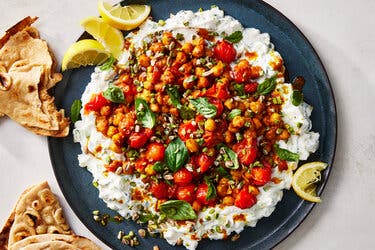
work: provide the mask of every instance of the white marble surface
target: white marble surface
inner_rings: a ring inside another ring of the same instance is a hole
[[[322,197],[323,202],[315,207],[312,212],[297,230],[279,245],[275,249],[373,249],[375,241],[374,233],[375,215],[375,174],[374,170],[375,152],[375,120],[373,112],[375,93],[375,31],[375,0],[329,0],[302,1],[298,0],[267,0],[267,2],[282,12],[298,26],[311,42],[320,56],[328,72],[336,99],[338,115],[338,141],[335,161],[332,173]],[[0,121],[0,225],[4,222],[21,192],[30,185],[46,180],[60,199],[69,222],[77,233],[93,239],[105,249],[109,249],[91,234],[70,209],[59,188],[53,173],[49,157],[46,138],[35,135],[27,131],[9,119],[3,118]],[[82,18],[92,15],[98,15],[95,0],[62,0],[58,1],[44,0],[0,0],[0,33],[27,15],[41,17],[36,25],[44,39],[48,41],[57,58],[61,62],[63,54],[69,45],[76,40],[82,32],[79,22]]]

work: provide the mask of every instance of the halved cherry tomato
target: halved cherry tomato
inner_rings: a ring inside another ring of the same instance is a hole
[[[249,208],[255,204],[257,200],[255,195],[249,193],[248,187],[246,186],[241,189],[241,190],[238,194],[235,199],[235,206],[240,207],[238,208],[244,209]]]
[[[233,45],[233,44],[230,43],[224,40],[220,41],[219,41],[214,48],[214,57],[224,62],[225,63],[229,63],[235,60],[236,58],[237,53]]]
[[[205,183],[201,183],[198,187],[196,193],[196,199],[200,204],[207,205],[211,205],[215,204],[215,202],[216,198],[212,198],[208,200],[206,199],[207,197],[208,189],[208,185]]]
[[[253,93],[257,90],[258,84],[259,83],[253,82],[249,83],[248,83],[244,85],[244,92],[247,93]]]
[[[102,93],[99,93],[91,98],[89,102],[85,104],[85,110],[88,111],[94,111],[99,112],[102,107],[111,103],[111,102],[104,97]]]
[[[205,94],[207,96],[217,98],[221,100],[225,100],[229,98],[230,97],[230,93],[227,85],[223,84],[219,82],[220,83],[215,84],[208,89]]]
[[[181,124],[178,130],[178,134],[181,140],[184,141],[185,141],[191,138],[191,135],[196,131],[198,130],[197,125],[193,125],[192,122],[187,122],[189,123],[185,123]]]
[[[257,139],[255,138],[250,138],[248,139],[246,138],[244,139],[233,146],[233,149],[236,153],[239,159],[240,163],[247,165],[249,165],[255,161],[257,154]]]
[[[174,179],[174,183],[178,185],[179,186],[185,186],[189,184],[190,184],[193,179],[193,173],[189,171],[184,167],[178,170],[178,171],[174,173],[173,177]]]
[[[177,199],[185,201],[190,203],[194,201],[195,199],[195,193],[194,188],[195,190],[195,186],[194,184],[190,184],[190,185],[178,187],[176,192],[177,194]]]
[[[168,186],[164,181],[156,182],[154,182],[156,181],[152,182],[150,187],[150,191],[155,198],[160,199],[164,199],[168,198]]]
[[[199,155],[197,160],[200,171],[200,173],[205,173],[210,167],[214,162],[214,157],[211,157],[206,154],[203,153]]]
[[[209,102],[212,104],[216,106],[217,110],[216,116],[214,117],[220,117],[222,115],[224,108],[223,104],[221,100],[217,98],[211,98],[210,97]]]
[[[253,182],[254,185],[258,186],[262,186],[264,185],[271,180],[272,171],[270,166],[269,164],[265,164],[261,167],[255,167],[251,169],[251,175]]]
[[[153,162],[158,161],[162,161],[164,158],[165,148],[163,144],[155,142],[151,142],[153,143],[148,144],[146,154],[146,156],[148,160]]]
[[[143,131],[139,132],[132,132],[129,138],[128,143],[132,148],[138,149],[144,146],[150,137],[152,136],[153,132],[151,129],[145,128]]]

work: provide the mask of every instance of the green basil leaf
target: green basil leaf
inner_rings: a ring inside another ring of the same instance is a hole
[[[215,199],[217,195],[215,186],[212,182],[212,181],[207,178],[205,178],[205,181],[208,186],[208,188],[206,198],[207,201],[213,199],[214,197]]]
[[[232,177],[224,167],[220,166],[214,170],[222,177],[224,177],[228,179],[232,179]]]
[[[154,113],[152,112],[147,103],[144,99],[140,98],[136,98],[135,101],[135,107],[137,118],[141,123],[142,123],[143,127],[152,129],[154,126],[156,122],[156,117]]]
[[[163,172],[165,168],[165,164],[159,161],[155,162],[153,166],[153,170],[158,173],[162,173]]]
[[[286,149],[280,148],[278,144],[274,144],[274,146],[276,153],[279,157],[281,160],[292,161],[298,161],[299,159],[299,155],[296,153],[294,153]]]
[[[191,205],[188,202],[180,200],[170,200],[161,204],[159,207],[160,212],[170,219],[177,220],[194,220],[198,217],[197,216]]]
[[[268,78],[258,85],[257,90],[257,94],[260,95],[265,95],[271,92],[275,89],[277,83],[276,80],[276,76],[272,76],[274,77]]]
[[[108,61],[106,61],[100,66],[100,70],[104,71],[108,70],[112,68],[115,61],[115,58],[111,55],[109,59],[106,60]]]
[[[229,167],[227,168],[234,169],[238,169],[240,165],[238,159],[237,154],[231,149],[225,145],[223,144],[219,144],[220,151],[222,149],[223,149],[225,153],[224,157],[225,159],[226,155],[233,164],[233,165]]]
[[[103,96],[108,100],[115,103],[124,103],[125,101],[125,99],[124,94],[121,88],[117,87],[118,86],[111,85],[103,92]]]
[[[297,90],[294,90],[292,93],[291,97],[291,101],[294,106],[298,106],[302,103],[303,99],[303,95],[301,91]]]
[[[233,120],[234,118],[234,117],[242,115],[240,114],[243,112],[239,109],[233,109],[228,115],[228,117],[227,115],[228,120]]]
[[[80,115],[80,111],[82,107],[82,105],[81,100],[74,100],[71,106],[70,113],[70,117],[72,122],[74,123],[79,119]]]
[[[190,103],[196,108],[198,112],[204,116],[206,118],[212,118],[216,116],[217,112],[217,107],[214,105],[208,102],[207,98],[200,97],[195,99],[190,99]]]
[[[246,95],[246,94],[244,90],[244,85],[242,84],[234,84],[233,87],[235,89],[237,97],[238,96],[242,98],[247,96]]]
[[[169,144],[165,151],[165,157],[167,166],[171,171],[175,172],[181,168],[185,163],[188,158],[188,151],[184,143],[180,138],[177,138],[172,141]]]
[[[236,43],[240,42],[243,38],[243,35],[241,31],[236,31],[231,34],[231,35],[224,37],[224,39],[232,43]]]
[[[180,101],[180,96],[178,91],[177,86],[168,86],[166,90],[168,95],[169,95],[172,105],[179,109],[183,106],[181,104]]]

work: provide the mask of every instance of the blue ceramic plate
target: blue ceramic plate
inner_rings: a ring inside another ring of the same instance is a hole
[[[248,1],[234,0],[199,1],[187,0],[160,0],[158,1],[127,1],[127,5],[132,2],[151,4],[152,8],[152,15],[155,20],[168,18],[169,14],[188,9],[196,11],[201,7],[206,9],[215,4],[225,11],[225,13],[236,18],[246,27],[254,27],[271,35],[271,40],[284,59],[288,74],[290,79],[301,74],[306,80],[303,92],[306,102],[313,105],[314,109],[312,114],[313,130],[320,133],[320,146],[316,153],[310,156],[309,161],[321,161],[329,163],[329,167],[324,173],[323,180],[317,192],[321,194],[330,173],[334,157],[336,140],[336,113],[333,93],[325,70],[318,56],[308,41],[295,25],[279,12],[264,2],[255,0]],[[101,226],[92,219],[92,210],[98,210],[112,215],[116,214],[107,208],[103,201],[98,198],[98,191],[92,184],[92,176],[87,170],[78,166],[77,155],[81,152],[79,144],[73,143],[72,134],[67,137],[59,139],[49,138],[49,151],[56,178],[68,202],[79,218],[96,236],[113,249],[121,249],[125,248],[116,237],[119,230],[135,231],[140,227],[130,220],[121,224],[111,223],[105,227]],[[313,208],[314,204],[301,200],[293,191],[285,191],[283,199],[277,206],[271,216],[260,220],[255,228],[246,228],[238,241],[233,242],[229,240],[215,241],[204,240],[199,244],[198,249],[260,249],[271,248],[288,236],[303,220]],[[90,80],[90,75],[94,68],[88,67],[65,73],[63,82],[59,84],[55,91],[58,106],[65,109],[69,115],[70,107],[74,99],[80,99],[86,85]],[[164,249],[172,248],[164,239],[141,239],[140,249],[151,249],[155,244]]]

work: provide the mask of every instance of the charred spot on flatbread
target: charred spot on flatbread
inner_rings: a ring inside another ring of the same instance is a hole
[[[52,88],[57,82],[61,81],[62,77],[61,73],[56,73],[56,61],[46,42],[39,37],[39,32],[34,28],[30,26],[37,18],[26,17],[6,32],[5,36],[0,39],[0,115],[4,114],[36,134],[48,136],[59,137],[67,136],[69,132],[69,120],[65,116],[64,110],[58,111],[55,106],[53,97],[49,95],[48,90]]]

